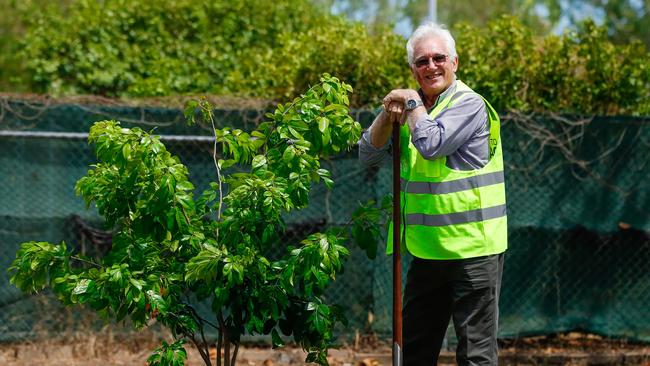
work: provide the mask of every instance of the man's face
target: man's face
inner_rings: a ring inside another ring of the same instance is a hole
[[[413,63],[411,69],[415,78],[425,95],[429,97],[437,97],[452,84],[458,64],[457,58],[451,59],[448,51],[442,39],[438,37],[428,37],[418,40],[414,45]]]

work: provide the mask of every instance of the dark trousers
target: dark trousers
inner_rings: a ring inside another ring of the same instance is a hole
[[[497,351],[498,302],[503,266],[503,253],[497,255],[459,260],[427,260],[414,258],[408,272],[404,298],[403,317],[403,354],[405,366],[436,366],[449,321],[452,317],[458,341],[456,355],[457,365],[498,365]]]

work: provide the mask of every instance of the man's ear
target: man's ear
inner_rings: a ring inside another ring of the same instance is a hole
[[[458,57],[457,55],[454,59],[453,64],[452,62],[453,66],[453,71],[455,74],[458,68]]]
[[[411,71],[413,78],[416,79],[416,75],[415,66],[413,64],[409,64],[409,67]]]

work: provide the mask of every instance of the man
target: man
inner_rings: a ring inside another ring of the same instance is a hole
[[[408,63],[420,89],[395,89],[383,99],[383,109],[359,141],[361,161],[372,166],[387,158],[393,122],[400,121],[402,218],[401,237],[406,248],[414,257],[407,275],[403,313],[404,365],[436,365],[448,323],[452,318],[458,339],[456,358],[459,365],[497,365],[497,349],[498,299],[503,265],[503,254],[507,246],[507,230],[503,168],[498,116],[490,104],[454,76],[459,64],[454,40],[449,31],[433,23],[418,27],[407,42]],[[391,234],[389,234],[388,253],[392,252]]]

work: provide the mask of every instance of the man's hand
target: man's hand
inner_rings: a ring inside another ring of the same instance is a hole
[[[426,108],[421,106],[410,112],[405,111],[405,105],[407,100],[412,99],[420,100],[420,96],[417,91],[410,89],[395,89],[384,97],[382,106],[384,111],[377,116],[370,128],[370,144],[376,148],[379,148],[385,145],[389,138],[392,132],[392,127],[394,122],[398,122],[403,126],[408,120],[410,129],[413,130],[415,123],[415,119],[426,113]]]
[[[383,99],[383,103],[385,111],[389,111],[389,107],[391,103],[396,102],[401,103],[402,107],[404,106],[407,100],[412,99],[421,100],[420,96],[416,90],[410,89],[394,89],[387,95]]]
[[[405,108],[406,102],[411,99],[422,100],[418,92],[412,89],[395,89],[383,98],[383,105],[386,112],[391,123],[398,122],[402,125],[409,119],[409,124],[412,130],[414,128],[415,120],[413,117],[407,118],[407,114],[412,115],[414,113],[406,113]],[[426,113],[426,109],[419,107],[415,114],[418,116],[422,113]]]
[[[404,103],[394,101],[389,103],[388,107],[386,109],[387,114],[388,112],[388,117],[391,124],[397,122],[403,125],[405,121],[404,107]]]

